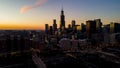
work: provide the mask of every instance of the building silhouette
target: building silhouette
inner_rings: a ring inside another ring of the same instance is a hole
[[[92,20],[88,20],[90,21],[86,21],[86,28],[87,38],[91,39],[91,35],[94,33],[96,33],[96,22]]]
[[[53,21],[53,29],[54,35],[57,30],[57,27],[56,20],[55,18]]]
[[[50,32],[49,30],[51,36],[52,34],[53,36],[53,26],[50,26]]]
[[[45,33],[48,34],[49,32],[49,25],[47,24],[45,24]]]
[[[72,28],[71,24],[68,24],[68,29],[71,29]]]
[[[81,25],[80,29],[82,33],[86,32],[86,25],[83,23],[81,23]]]
[[[97,19],[93,20],[96,22],[96,31],[97,33],[101,33],[102,31],[102,24],[101,19]]]
[[[63,31],[61,30],[65,29],[65,17],[63,9],[61,11],[60,24],[60,30]]]
[[[76,21],[74,20],[72,20],[72,29],[74,30],[76,25]]]
[[[118,23],[112,23],[114,22],[110,23],[110,33],[116,33],[120,32],[120,24]]]

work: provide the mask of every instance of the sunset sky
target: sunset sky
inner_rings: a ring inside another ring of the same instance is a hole
[[[55,19],[57,20],[57,24],[59,25],[60,19],[60,12],[63,5],[65,13],[66,19],[66,24],[71,23],[71,20],[76,20],[77,24],[85,23],[85,21],[90,20],[101,18],[103,23],[106,24],[110,23],[111,22],[120,22],[120,0],[0,0],[0,28],[1,30],[8,29],[35,29],[39,30],[44,29],[44,24],[48,23],[49,24],[51,25],[54,18]]]

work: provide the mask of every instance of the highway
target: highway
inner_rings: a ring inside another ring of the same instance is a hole
[[[35,54],[33,54],[32,57],[32,59],[38,68],[47,68],[43,61]]]

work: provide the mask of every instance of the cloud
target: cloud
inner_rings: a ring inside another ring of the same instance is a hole
[[[32,9],[32,8],[36,8],[40,6],[46,2],[48,0],[36,0],[36,2],[32,5],[27,5],[22,7],[20,11],[21,15],[22,14]]]

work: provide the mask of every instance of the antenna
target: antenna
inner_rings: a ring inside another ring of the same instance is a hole
[[[62,6],[62,12],[64,9],[63,4]]]

